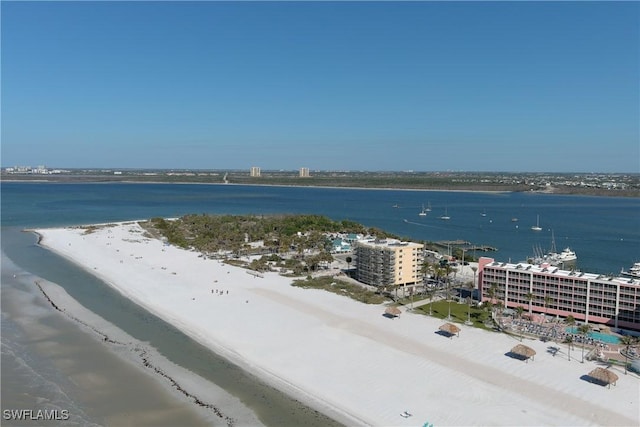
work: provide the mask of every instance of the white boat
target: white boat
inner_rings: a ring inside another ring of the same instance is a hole
[[[551,260],[556,261],[554,265],[561,264],[569,263],[577,260],[577,256],[575,252],[568,247],[567,247],[561,252],[557,254],[554,233],[552,229],[552,238],[551,249],[548,256]]]
[[[480,214],[482,217],[486,217],[487,213],[486,215],[486,211],[484,211]]]
[[[536,225],[531,227],[531,230],[536,231],[541,231],[542,229],[539,225],[539,215],[537,215],[537,220]]]
[[[558,266],[563,267],[572,265],[577,259],[577,254],[568,247],[559,253],[557,252],[553,230],[552,231],[551,247],[548,253],[545,254],[540,248],[534,248],[534,255],[532,259],[535,264],[547,263],[553,266]]]
[[[432,209],[431,208],[430,202],[429,202],[425,211],[427,212],[431,212]]]
[[[621,272],[621,275],[634,278],[640,278],[640,262],[635,262],[632,266],[628,271],[624,271],[624,268]]]
[[[427,212],[423,204],[422,206],[422,211],[417,215],[422,216],[427,216]]]
[[[560,262],[565,263],[575,261],[577,260],[577,256],[575,252],[573,251],[568,247],[563,250],[563,251],[559,253],[557,258]]]
[[[448,216],[446,207],[445,209],[445,213],[444,215],[439,217],[439,219],[444,220],[450,220],[450,216]]]

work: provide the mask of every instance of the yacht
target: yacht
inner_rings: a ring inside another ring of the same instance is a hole
[[[570,263],[577,260],[577,256],[575,252],[570,249],[569,247],[565,248],[562,252],[558,253],[556,248],[555,237],[552,229],[552,236],[551,247],[550,251],[547,256],[552,261],[552,265],[564,264],[565,263]]]
[[[577,260],[577,256],[575,252],[573,251],[568,247],[558,254],[556,254],[559,261],[563,263],[569,262]]]
[[[640,262],[635,262],[632,266],[628,271],[624,271],[624,270],[621,271],[621,275],[634,278],[640,278]]]
[[[422,211],[417,215],[422,216],[427,216],[427,212],[423,204],[422,206]]]

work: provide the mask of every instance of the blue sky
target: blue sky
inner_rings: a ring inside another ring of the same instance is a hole
[[[634,2],[256,2],[2,2],[2,166],[46,164],[51,167],[245,169],[251,167],[293,170],[302,167],[329,170],[640,172],[639,108],[640,3]]]

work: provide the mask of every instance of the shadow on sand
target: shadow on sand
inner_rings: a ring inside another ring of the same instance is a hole
[[[457,335],[445,331],[439,330],[437,331],[434,332],[434,333],[447,338],[451,338]]]

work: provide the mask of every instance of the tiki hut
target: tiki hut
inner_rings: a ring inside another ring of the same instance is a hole
[[[439,327],[440,331],[448,335],[451,339],[454,335],[459,336],[459,333],[461,329],[455,325],[451,323],[446,323]]]
[[[612,382],[615,386],[619,376],[612,372],[607,369],[601,367],[597,367],[588,374],[589,377],[598,382],[605,384],[609,387]]]
[[[533,349],[529,347],[522,344],[519,344],[514,347],[510,350],[511,355],[515,355],[517,357],[526,361],[531,357],[532,361],[536,353]]]
[[[399,308],[395,307],[388,307],[387,309],[386,307],[385,313],[387,316],[394,317],[394,318],[400,315],[401,314],[401,310]]]

